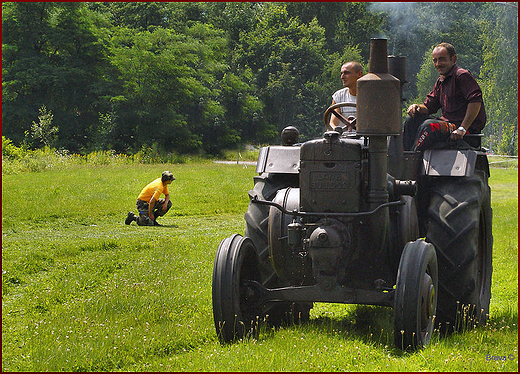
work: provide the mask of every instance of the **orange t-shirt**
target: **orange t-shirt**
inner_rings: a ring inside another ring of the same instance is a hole
[[[153,181],[144,187],[140,193],[138,197],[139,200],[142,200],[148,203],[152,197],[158,200],[161,194],[168,195],[169,193],[167,185],[162,182],[161,178],[157,178],[157,179]]]

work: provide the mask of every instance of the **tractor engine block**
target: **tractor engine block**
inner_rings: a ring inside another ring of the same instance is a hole
[[[363,157],[362,144],[359,140],[340,138],[338,133],[334,131],[325,133],[325,138],[308,142],[302,145],[300,156],[300,210],[306,212],[358,212],[362,204],[365,188],[365,182],[362,177],[362,170],[366,169],[363,164]]]
[[[308,142],[302,145],[300,155],[300,188],[290,188],[279,190],[273,201],[288,211],[298,211],[306,213],[356,213],[366,208],[366,196],[368,173],[368,161],[363,141],[339,137],[339,132],[331,131],[326,133],[324,138]],[[271,206],[269,216],[269,248],[271,263],[278,276],[296,285],[311,284],[317,282],[326,287],[332,287],[343,278],[347,266],[354,250],[352,246],[351,219],[346,217],[326,218],[319,214],[315,216],[311,214],[293,221],[293,217]]]

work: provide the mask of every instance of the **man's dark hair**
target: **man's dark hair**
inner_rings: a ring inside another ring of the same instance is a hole
[[[168,181],[169,180],[173,181],[175,179],[173,175],[170,171],[164,171],[161,178],[162,182]]]
[[[450,57],[451,58],[456,55],[456,52],[454,46],[449,43],[443,42],[436,45],[434,49],[440,47],[446,48],[447,51]]]

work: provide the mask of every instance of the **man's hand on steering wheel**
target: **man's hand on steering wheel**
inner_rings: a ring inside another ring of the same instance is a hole
[[[324,116],[324,122],[328,130],[333,130],[338,127],[342,128],[342,132],[346,131],[351,132],[356,129],[356,119],[353,115],[346,118],[339,112],[335,110],[344,107],[356,107],[356,104],[352,103],[339,103],[331,106],[325,111]],[[335,128],[332,127],[331,122],[332,115],[339,119],[339,120],[343,125],[336,126]]]
[[[356,119],[354,116],[350,116],[346,119],[346,123],[345,125],[341,125],[341,124],[333,128],[333,130],[337,131],[340,129],[342,129],[338,132],[342,133],[345,132],[352,132],[356,130]]]

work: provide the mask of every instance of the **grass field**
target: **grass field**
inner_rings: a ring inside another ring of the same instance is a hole
[[[491,169],[494,246],[494,265],[490,319],[488,325],[444,338],[435,335],[431,345],[415,353],[403,353],[392,346],[392,310],[387,308],[316,303],[308,324],[261,331],[259,339],[220,346],[214,331],[211,298],[211,281],[214,256],[219,242],[231,234],[244,232],[243,215],[248,206],[247,191],[253,187],[254,166],[229,165],[202,162],[177,165],[134,165],[74,166],[63,169],[2,176],[2,371],[475,371],[518,371],[518,214],[517,169]],[[170,187],[173,209],[160,221],[164,227],[141,227],[124,225],[126,213],[135,209],[135,199],[143,185],[155,178],[165,169],[171,169],[177,178]]]

